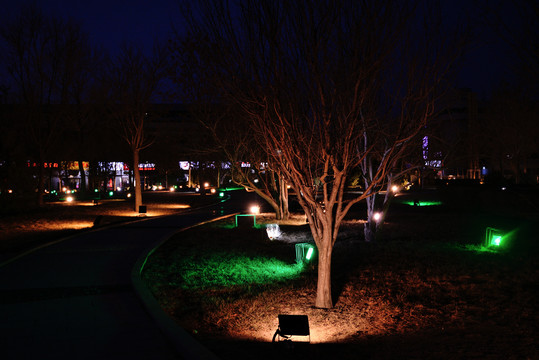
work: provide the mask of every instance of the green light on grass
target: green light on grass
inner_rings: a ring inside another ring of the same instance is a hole
[[[219,197],[222,197],[220,198],[224,197],[225,193],[224,195],[224,192],[220,192],[219,195]]]
[[[499,246],[501,242],[502,239],[501,236],[498,236],[494,238],[493,243],[494,245]]]
[[[221,252],[216,252],[207,256],[201,257],[195,253],[190,256],[182,255],[182,258],[176,261],[172,270],[177,276],[176,280],[173,285],[180,286],[186,289],[199,289],[217,287],[244,286],[270,284],[295,279],[301,274],[303,267],[301,264],[289,264],[274,258],[258,257]]]
[[[114,191],[109,191],[108,195],[111,197],[112,197],[114,193],[112,192]]]

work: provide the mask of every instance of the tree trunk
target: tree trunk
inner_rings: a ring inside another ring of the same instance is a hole
[[[139,211],[139,206],[142,205],[142,194],[140,177],[139,162],[139,150],[134,148],[133,153],[133,164],[134,184],[135,194],[134,211],[137,212]]]
[[[45,178],[45,169],[43,161],[39,161],[41,162],[38,162],[39,169],[38,178],[37,199],[37,206],[39,207],[43,207],[44,205],[44,200]]]
[[[332,255],[331,236],[326,234],[330,238],[322,240],[322,246],[318,246],[318,272],[317,291],[315,305],[318,308],[324,308],[328,309],[333,307],[331,284],[331,259]]]
[[[376,194],[366,198],[367,210],[367,220],[364,226],[364,236],[366,242],[371,242],[375,241],[376,237],[376,228],[377,224],[374,218],[375,208],[375,204],[377,195]]]
[[[374,242],[376,239],[376,223],[373,221],[367,221],[365,224],[364,229],[364,233],[365,241],[368,242]]]
[[[83,196],[83,199],[86,195],[86,176],[83,164],[83,161],[80,161],[79,159],[78,164],[80,176],[80,184],[79,191],[82,198]]]
[[[289,219],[290,215],[289,208],[289,203],[288,190],[286,182],[282,176],[280,176],[279,179],[279,200],[281,215],[281,219],[285,220]]]

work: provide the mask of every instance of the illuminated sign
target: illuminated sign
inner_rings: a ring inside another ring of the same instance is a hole
[[[139,163],[139,170],[148,171],[155,170],[155,164],[153,163]]]

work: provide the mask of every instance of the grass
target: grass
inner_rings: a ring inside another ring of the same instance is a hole
[[[311,330],[310,356],[337,355],[341,358],[357,358],[358,354],[374,358],[412,357],[435,358],[471,357],[482,358],[532,358],[539,355],[533,343],[539,334],[537,303],[539,273],[535,265],[538,259],[536,247],[529,246],[530,232],[522,233],[518,239],[521,246],[484,251],[481,245],[484,228],[476,218],[477,232],[470,231],[470,219],[459,214],[441,212],[420,215],[403,214],[389,221],[380,242],[367,244],[361,240],[361,222],[348,220],[334,249],[332,277],[335,306],[328,310],[313,308],[316,285],[316,265],[301,268],[294,263],[294,244],[286,241],[268,241],[263,229],[238,229],[230,225],[231,219],[184,232],[169,241],[150,258],[143,276],[166,312],[222,358],[249,358],[253,351],[261,351],[261,358],[298,356],[268,345],[277,326],[277,314],[308,314]],[[306,231],[305,226],[288,226],[284,235],[293,240]],[[278,269],[288,269],[281,274]]]

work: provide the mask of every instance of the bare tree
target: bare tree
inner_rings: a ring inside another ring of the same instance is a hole
[[[134,210],[138,211],[142,201],[142,192],[139,168],[140,152],[152,144],[152,140],[146,135],[145,128],[151,119],[150,108],[158,93],[160,83],[166,76],[167,59],[165,48],[156,44],[153,54],[149,56],[145,55],[140,48],[133,46],[125,46],[111,65],[106,75],[109,89],[108,95],[113,117],[118,120],[119,129],[121,136],[129,146],[132,155],[134,179],[135,197]]]
[[[44,163],[51,154],[53,146],[58,142],[63,118],[60,109],[69,102],[69,95],[73,81],[73,77],[78,70],[73,69],[80,58],[78,53],[82,47],[86,46],[84,33],[77,24],[55,18],[45,17],[37,7],[29,7],[24,9],[16,19],[2,27],[1,35],[6,42],[8,69],[17,94],[17,102],[22,105],[25,132],[27,136],[29,150],[34,161],[39,168],[37,192],[39,205],[43,205],[43,198],[45,182],[45,172]]]
[[[282,175],[274,165],[266,152],[255,139],[255,135],[243,113],[235,111],[229,107],[225,110],[220,107],[216,109],[208,109],[207,104],[199,106],[202,110],[197,112],[197,117],[213,138],[213,151],[223,153],[228,162],[231,181],[249,191],[253,191],[271,206],[275,213],[276,219],[289,219],[288,194],[288,188]]]
[[[436,105],[448,89],[448,85],[445,81],[462,53],[469,38],[467,26],[459,29],[443,27],[441,10],[438,3],[430,2],[422,9],[425,13],[422,18],[421,26],[417,28],[407,28],[407,34],[403,37],[398,50],[400,56],[398,62],[393,63],[391,71],[383,73],[379,81],[382,91],[382,96],[376,98],[373,107],[374,112],[368,124],[363,127],[363,154],[367,154],[360,163],[365,188],[369,188],[374,181],[376,184],[372,196],[366,198],[367,208],[367,219],[364,230],[365,241],[374,240],[385,219],[391,200],[395,193],[392,188],[402,177],[412,172],[421,172],[429,168],[430,164],[426,163],[426,154],[418,155],[425,144],[421,144],[421,140],[432,135],[431,129],[437,113]],[[376,177],[381,173],[386,178],[379,183]],[[403,166],[406,161],[408,166]]]
[[[414,8],[408,4],[385,1],[313,1],[286,2],[265,1],[207,2],[200,14],[190,16],[190,35],[198,44],[197,60],[203,61],[206,73],[197,74],[201,82],[208,80],[217,89],[221,98],[238,106],[248,119],[261,148],[265,150],[270,161],[298,193],[298,200],[309,221],[310,228],[318,249],[318,283],[315,306],[328,309],[333,306],[331,290],[331,260],[333,248],[343,219],[353,205],[377,192],[386,181],[389,172],[404,143],[418,132],[423,118],[416,121],[412,109],[404,105],[398,109],[408,114],[399,126],[399,116],[378,107],[389,102],[378,100],[388,90],[394,100],[421,94],[400,91],[409,88],[398,82],[386,87],[381,85],[394,73],[394,66],[405,49],[404,42],[413,23]],[[345,185],[350,172],[371,159],[377,159],[379,164],[375,167],[363,192],[352,198],[345,196]],[[386,150],[379,142],[387,141],[393,144]],[[375,141],[371,137],[372,133],[377,134]]]
[[[194,38],[183,39],[179,36],[173,44],[172,49],[176,63],[171,69],[173,78],[180,87],[184,89],[184,99],[189,99],[194,117],[202,124],[212,139],[208,148],[198,150],[218,156],[222,155],[228,162],[231,179],[235,184],[243,187],[248,191],[253,191],[271,206],[275,213],[277,219],[289,219],[288,187],[283,176],[272,163],[266,152],[256,140],[248,119],[235,103],[229,102],[223,103],[221,95],[215,91],[215,82],[209,81],[201,83],[199,80],[202,73],[206,80],[212,75],[212,70],[207,68],[208,63],[200,59],[199,55],[202,50],[201,43]],[[202,39],[204,44],[211,47],[211,44]]]
[[[506,178],[509,173],[516,184],[529,182],[535,183],[536,179],[530,179],[530,167],[528,163],[539,151],[538,144],[539,131],[537,125],[539,119],[537,102],[530,98],[524,89],[506,84],[494,92],[485,113],[486,121],[482,127],[481,137],[482,153],[499,169],[501,177]]]

